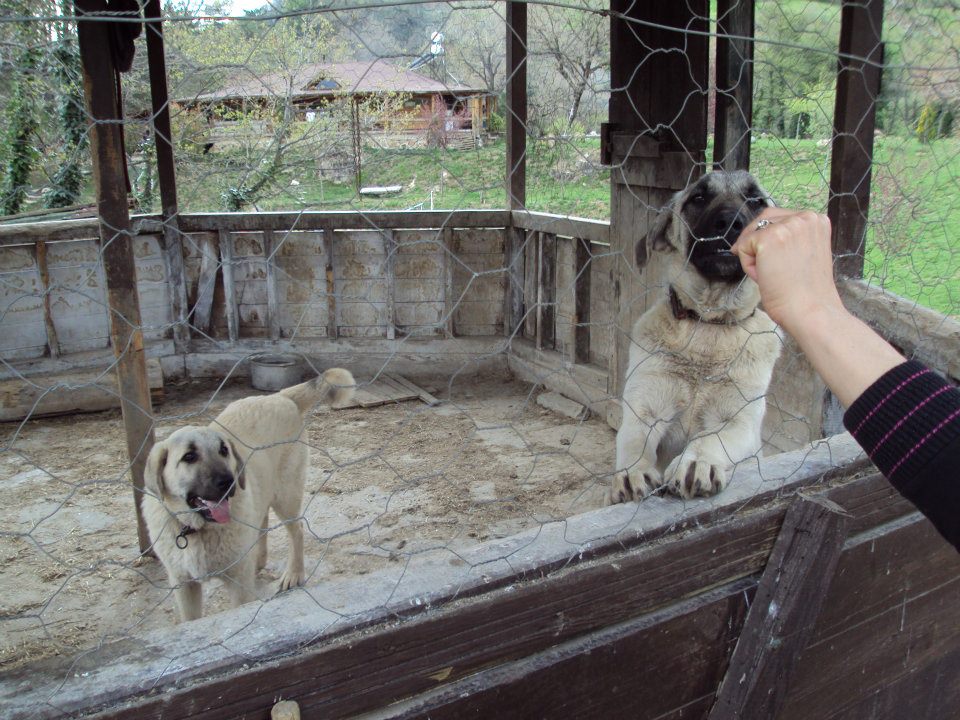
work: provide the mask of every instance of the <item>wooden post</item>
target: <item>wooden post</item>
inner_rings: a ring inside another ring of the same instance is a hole
[[[43,310],[48,350],[51,358],[58,358],[61,354],[55,325],[53,321],[50,297],[50,283],[46,244],[44,240],[36,240],[35,245],[35,259],[39,274],[40,286],[43,296]]]
[[[718,31],[716,50],[716,107],[713,161],[715,168],[727,170],[749,169],[752,116],[754,29],[755,0],[717,0],[717,21]]]
[[[506,204],[509,211],[525,209],[526,197],[526,163],[527,85],[527,3],[509,0],[506,4],[506,188]],[[524,229],[514,226],[512,212],[505,233],[505,253],[508,271],[504,330],[506,336],[522,335],[521,324],[524,311],[524,250],[526,235]]]
[[[883,49],[881,38],[884,0],[844,0],[841,18],[838,69],[831,165],[830,193],[828,207],[833,233],[833,249],[836,259],[835,268],[838,274],[853,277],[862,277],[871,181],[876,105],[880,90]]]
[[[659,210],[666,205],[672,194],[696,180],[704,170],[706,141],[706,94],[708,74],[708,0],[691,0],[681,3],[637,3],[632,0],[611,0],[611,92],[603,153],[611,162],[611,209],[610,248],[614,255],[610,277],[617,312],[613,351],[610,364],[610,393],[621,395],[633,324],[641,312],[665,293],[665,282],[658,258],[653,257],[640,274],[635,267],[635,244],[643,238]],[[616,428],[619,418],[612,415],[606,419]]]
[[[188,306],[183,257],[182,235],[178,226],[178,207],[167,81],[165,62],[160,0],[148,0],[144,6],[148,62],[153,118],[153,125],[163,225],[163,247],[169,280],[171,307],[174,324],[173,331],[174,341],[178,352],[185,352],[190,337],[188,317]]]
[[[234,253],[233,236],[229,231],[219,230],[218,235],[223,281],[225,309],[228,331],[228,337],[231,342],[236,342],[239,337],[239,317],[236,293],[236,286],[234,270]]]
[[[788,692],[794,669],[811,636],[842,550],[851,516],[835,503],[824,497],[806,497],[799,494],[789,508],[767,563],[713,708],[708,720],[755,720],[775,718]]]
[[[512,210],[525,208],[526,175],[525,175],[527,116],[527,3],[508,0],[506,7],[506,96],[507,108],[506,129],[507,161],[506,176],[507,208]]]
[[[327,337],[335,340],[338,336],[337,307],[337,300],[335,290],[334,261],[334,231],[332,223],[327,222],[322,225],[323,243],[326,263],[325,264],[326,293],[328,317],[327,326]]]
[[[110,24],[99,19],[87,20],[83,15],[106,12],[103,0],[75,0],[86,109],[93,122],[90,139],[100,227],[101,253],[108,299],[111,343],[116,357],[119,390],[134,492],[134,503],[137,516],[139,548],[143,554],[149,551],[150,541],[140,508],[140,496],[144,491],[143,473],[147,456],[154,443],[152,410],[146,368],[133,248],[127,204],[125,172],[121,138],[122,126],[117,116],[116,69],[111,51]]]
[[[275,239],[273,230],[267,229],[263,231],[264,245],[264,254],[266,266],[267,314],[267,323],[271,341],[277,341],[280,337],[280,329],[275,254],[276,250]]]
[[[586,239],[574,238],[574,344],[572,361],[576,363],[590,363],[591,329],[590,325],[591,287],[591,274],[592,274],[590,241]]]

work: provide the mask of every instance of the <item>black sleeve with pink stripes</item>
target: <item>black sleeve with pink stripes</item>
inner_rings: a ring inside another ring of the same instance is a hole
[[[960,549],[960,390],[917,361],[907,361],[882,376],[853,403],[844,416],[844,424],[890,482],[925,515],[954,546]]]

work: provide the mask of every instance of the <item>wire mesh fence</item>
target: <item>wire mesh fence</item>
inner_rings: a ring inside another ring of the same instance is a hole
[[[716,494],[729,511],[804,472],[804,463],[841,464],[854,455],[809,444],[840,429],[823,387],[797,348],[770,324],[748,325],[713,380],[738,386],[739,402],[716,426],[678,428],[676,442],[710,444],[717,459],[704,484],[685,485],[686,467],[661,467],[668,486],[637,489],[636,464],[671,417],[643,417],[623,458],[613,428],[642,418],[630,389],[639,345],[654,361],[705,342],[710,317],[673,349],[648,344],[633,322],[694,268],[689,254],[638,265],[635,249],[658,213],[677,216],[677,238],[694,227],[668,199],[691,186],[715,158],[717,106],[733,95],[717,76],[716,45],[745,38],[723,27],[740,3],[689,3],[679,41],[612,68],[617,21],[641,48],[658,23],[595,0],[530,4],[523,39],[526,76],[522,205],[509,201],[504,190],[518,167],[506,131],[518,109],[508,105],[507,9],[504,3],[164,2],[162,12],[167,94],[157,105],[148,54],[150,3],[116,3],[78,18],[72,2],[11,2],[0,13],[0,306],[3,400],[0,487],[4,511],[0,665],[8,670],[55,655],[93,657],[112,641],[141,638],[174,626],[195,580],[224,580],[203,585],[204,616],[250,600],[206,645],[171,649],[152,680],[161,685],[195,654],[208,650],[260,661],[276,644],[253,645],[254,630],[284,602],[309,619],[296,642],[356,624],[373,612],[418,605],[434,584],[465,593],[504,568],[537,566],[525,552],[547,536],[558,539],[550,563],[576,559],[597,542],[652,527],[694,524],[718,501],[691,498]],[[851,252],[863,258],[863,280],[890,295],[849,294],[866,309],[879,302],[910,351],[956,377],[956,359],[938,358],[938,340],[960,312],[960,244],[957,17],[953,3],[889,2],[883,13],[882,87],[872,99],[872,175],[860,232]],[[749,108],[738,104],[756,184],[724,188],[738,213],[758,201],[825,212],[838,195],[832,180],[843,3],[756,1]],[[94,120],[85,102],[78,24],[109,24],[122,99],[118,107],[130,228],[98,226],[94,133],[117,120]],[[250,387],[251,362],[264,353],[291,355],[297,363],[291,383],[340,365],[356,377],[356,396],[341,407],[313,406],[279,442],[264,405],[252,405],[255,421],[216,421],[229,403],[265,393]],[[295,503],[261,519],[239,514],[235,553],[175,578],[181,550],[222,520],[227,507],[270,481],[305,485]],[[663,80],[693,87],[667,122],[645,107],[631,106],[633,139],[624,140],[608,112],[659,55],[684,58],[690,76]],[[126,357],[145,354],[151,430],[167,453],[158,469],[146,462],[150,442],[125,435],[116,380]],[[130,241],[139,313],[129,344],[118,345],[105,250]],[[769,376],[747,388],[732,360],[750,343],[769,345]],[[168,111],[175,172],[175,213],[155,149],[158,119]],[[169,440],[174,429],[211,424],[231,445],[181,447]],[[159,513],[149,538],[161,562],[140,557],[134,501]],[[183,467],[196,464],[230,473],[230,488],[200,492]],[[302,584],[277,595],[298,548],[294,526],[304,531]],[[666,180],[646,177],[643,135],[664,144],[650,151]],[[682,134],[691,107],[703,114],[702,144]],[[61,683],[43,690],[41,714],[65,702]],[[134,456],[147,465],[145,483],[131,494]],[[286,462],[306,449],[311,457],[302,472]],[[254,582],[231,571],[258,560]],[[730,433],[758,435],[735,450]],[[702,69],[687,44],[705,43]],[[256,555],[261,537],[270,545],[263,567]],[[611,498],[627,502],[594,518]]]

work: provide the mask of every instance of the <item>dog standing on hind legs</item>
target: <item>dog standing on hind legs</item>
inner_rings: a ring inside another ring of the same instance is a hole
[[[301,584],[304,580],[303,535],[300,516],[309,456],[307,445],[301,441],[307,412],[320,401],[329,404],[346,402],[352,394],[355,383],[350,371],[333,367],[317,378],[270,395],[244,398],[231,403],[208,427],[183,427],[153,446],[146,464],[143,509],[153,549],[164,566],[175,593],[181,621],[191,620],[202,616],[202,581],[215,577],[224,582],[232,607],[254,600],[255,574],[266,565],[268,513],[271,507],[288,531],[290,545],[286,568],[279,583],[280,592]]]
[[[669,286],[661,299],[644,313],[634,324],[622,401],[622,420],[617,436],[616,471],[607,496],[608,504],[638,500],[662,486],[682,498],[715,495],[726,486],[734,464],[761,453],[765,397],[782,344],[775,323],[760,309],[758,285],[744,275],[738,258],[729,251],[741,232],[772,201],[749,172],[716,172],[708,173],[688,189],[676,194],[657,218],[649,234],[636,244],[637,267],[642,268],[653,250],[663,253]]]

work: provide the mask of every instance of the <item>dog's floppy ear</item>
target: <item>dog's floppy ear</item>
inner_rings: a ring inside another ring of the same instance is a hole
[[[168,450],[164,441],[154,443],[154,445],[148,456],[144,471],[144,478],[145,488],[159,497],[166,493],[166,489],[163,474],[168,455]]]
[[[245,470],[245,463],[236,449],[235,443],[230,438],[224,438],[237,467],[237,473],[236,480],[240,489],[245,489],[246,485]]]
[[[667,207],[661,210],[647,234],[636,243],[635,250],[635,259],[637,268],[642,269],[649,259],[650,254],[655,251],[665,250],[671,247],[667,237],[674,215],[674,204],[672,201]]]

